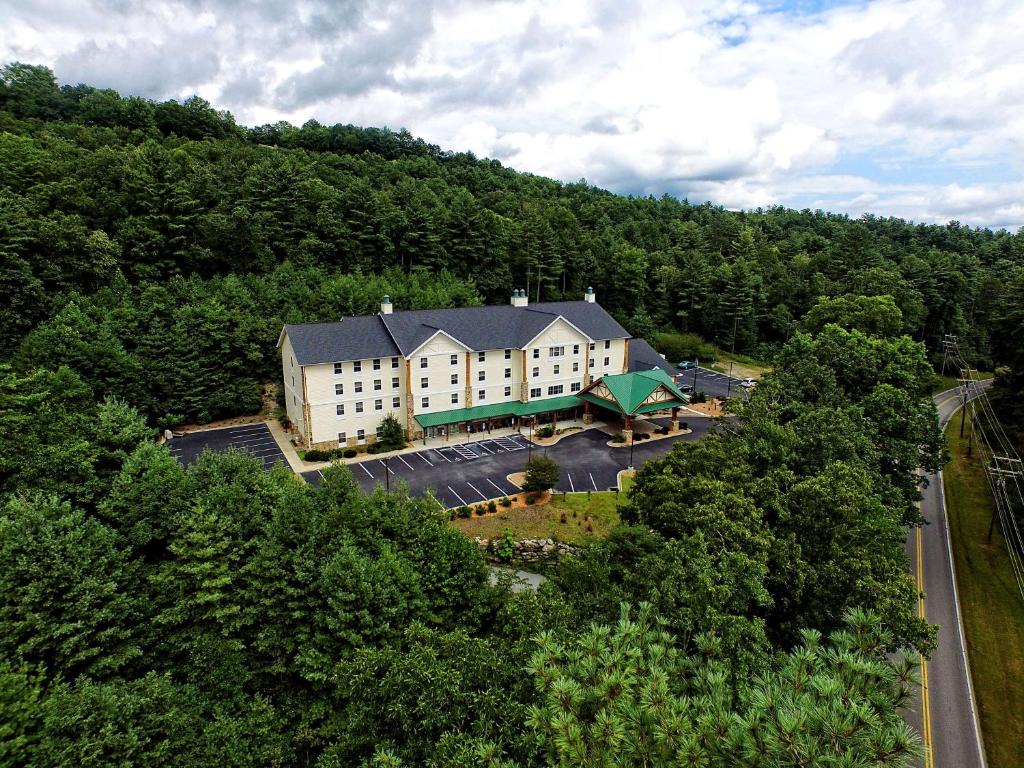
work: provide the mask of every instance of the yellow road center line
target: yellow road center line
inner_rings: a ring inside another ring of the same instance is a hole
[[[928,671],[926,659],[921,658],[921,674],[922,730],[922,738],[925,751],[924,764],[926,768],[934,768],[934,762],[932,744],[932,735],[928,681]],[[925,610],[923,564],[923,534],[920,526],[916,531],[916,547],[917,559],[916,576],[918,592],[918,614],[920,618],[925,619]]]

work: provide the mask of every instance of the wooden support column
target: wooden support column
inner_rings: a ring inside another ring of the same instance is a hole
[[[679,431],[678,407],[671,407],[671,412],[670,431]]]
[[[622,373],[626,373],[629,369],[629,365],[628,361],[629,357],[629,344],[630,340],[628,338],[624,340],[624,355]]]
[[[627,443],[632,441],[633,425],[633,417],[630,415],[624,415],[624,426],[623,433],[625,436]]]
[[[406,382],[406,428],[410,439],[415,439],[417,431],[414,427],[414,396],[411,384],[411,360],[406,358],[405,362]]]
[[[527,354],[525,349],[522,349],[522,356],[521,380],[520,393],[520,402],[527,402],[529,398],[529,384],[527,370]]]
[[[591,412],[591,403],[585,400],[583,407],[583,420],[584,424],[591,424],[593,421],[593,415]]]
[[[466,378],[465,385],[465,389],[464,404],[466,408],[472,407],[473,399],[473,383],[471,379],[471,352],[467,352],[466,355],[465,374]]]

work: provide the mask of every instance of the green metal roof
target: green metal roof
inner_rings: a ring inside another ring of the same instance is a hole
[[[619,412],[626,415],[649,412],[686,404],[690,399],[678,389],[668,373],[661,369],[604,376],[594,384],[603,383],[614,399],[613,403],[584,391],[580,396],[588,401]],[[666,401],[644,405],[644,401],[662,385],[674,396],[674,401]]]
[[[497,403],[416,415],[415,419],[424,428],[481,420],[501,416],[527,416],[575,407],[581,404],[576,394],[531,401],[526,403],[516,401]]]

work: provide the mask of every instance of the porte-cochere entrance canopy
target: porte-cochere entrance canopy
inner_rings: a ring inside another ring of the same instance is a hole
[[[689,397],[678,389],[668,374],[659,368],[652,370],[605,376],[586,387],[577,396],[583,400],[626,416],[635,416],[657,411],[681,407],[690,402]]]

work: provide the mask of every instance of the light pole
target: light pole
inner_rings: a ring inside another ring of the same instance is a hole
[[[531,416],[529,425],[530,429],[528,444],[528,464],[531,459],[532,455],[532,440],[533,426],[534,418]]]
[[[633,461],[633,451],[635,440],[635,429],[631,429],[630,432],[631,439],[630,440],[630,452],[629,465],[628,469],[632,470],[634,466]]]
[[[390,472],[388,464],[389,460],[389,456],[384,458],[385,473],[386,487],[386,491],[390,492],[390,479],[389,481]]]

